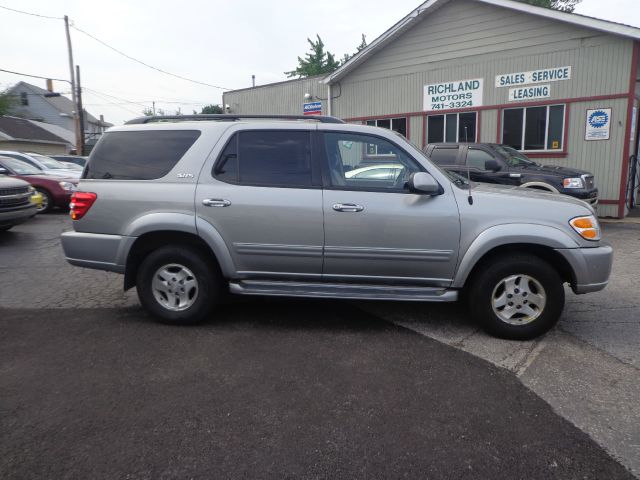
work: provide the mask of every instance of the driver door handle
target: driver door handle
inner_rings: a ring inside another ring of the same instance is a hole
[[[346,203],[337,203],[332,206],[333,210],[340,212],[360,212],[364,210],[364,206],[356,204]]]
[[[231,201],[224,199],[203,199],[202,202],[203,205],[209,207],[227,207],[231,205]]]

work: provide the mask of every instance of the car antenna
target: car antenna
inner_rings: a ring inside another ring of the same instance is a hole
[[[468,186],[469,190],[468,195],[468,201],[469,205],[473,205],[472,188],[470,177],[470,168],[468,160],[467,161],[467,170]],[[468,143],[468,128],[465,124],[464,128],[465,136],[465,143]]]

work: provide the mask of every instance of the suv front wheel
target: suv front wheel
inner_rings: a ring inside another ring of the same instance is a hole
[[[487,332],[499,337],[518,340],[528,340],[544,333],[553,327],[559,319],[564,305],[565,295],[563,282],[557,271],[547,262],[535,256],[520,254],[510,254],[499,258],[487,265],[473,278],[468,297],[471,315]]]
[[[197,323],[207,318],[220,297],[221,281],[220,276],[214,269],[209,258],[190,246],[175,245],[160,248],[150,253],[142,262],[137,272],[136,287],[140,301],[147,310],[164,323],[183,325]]]

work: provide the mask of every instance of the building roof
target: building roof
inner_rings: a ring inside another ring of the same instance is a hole
[[[31,84],[21,81],[9,89],[12,93],[19,90],[20,87],[29,89],[35,94],[39,95],[52,106],[61,113],[72,117],[75,110],[74,104],[72,100],[62,95],[55,97],[44,97],[45,94],[50,93],[46,90]],[[106,127],[114,126],[107,122],[102,122],[88,112],[86,112],[86,122]]]
[[[224,93],[235,92],[240,92],[244,91],[255,90],[266,87],[270,87],[284,84],[289,83],[298,82],[302,80],[312,80],[316,79],[320,82],[324,78],[326,77],[326,74],[317,75],[304,77],[300,77],[281,81],[264,84],[257,85],[254,87],[247,87],[239,89],[229,90]]]
[[[64,139],[37,125],[38,122],[34,122],[23,118],[8,116],[0,116],[0,132],[3,138],[7,140],[44,142],[45,143],[66,144],[70,143]]]
[[[640,39],[640,28],[573,13],[569,13],[511,0],[471,0],[478,2],[552,19],[574,25],[601,31],[609,34],[622,36],[638,40]],[[343,65],[322,80],[323,83],[332,83],[339,80],[382,48],[414,26],[417,22],[449,2],[451,0],[427,0],[373,41],[365,48],[359,52]]]
[[[41,128],[61,138],[71,145],[75,145],[76,141],[74,132],[60,126],[48,123],[32,120],[27,120],[40,128]]]

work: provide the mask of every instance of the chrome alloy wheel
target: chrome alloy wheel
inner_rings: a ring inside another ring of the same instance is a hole
[[[492,293],[491,301],[493,310],[500,320],[512,325],[522,325],[527,324],[533,321],[541,315],[546,304],[546,292],[540,283],[532,277],[522,274],[509,276],[503,279],[497,284]]]
[[[165,308],[172,311],[182,311],[187,309],[193,305],[197,298],[199,292],[197,279],[189,269],[182,265],[172,263],[161,267],[154,273],[152,284],[152,290],[155,300]]]

